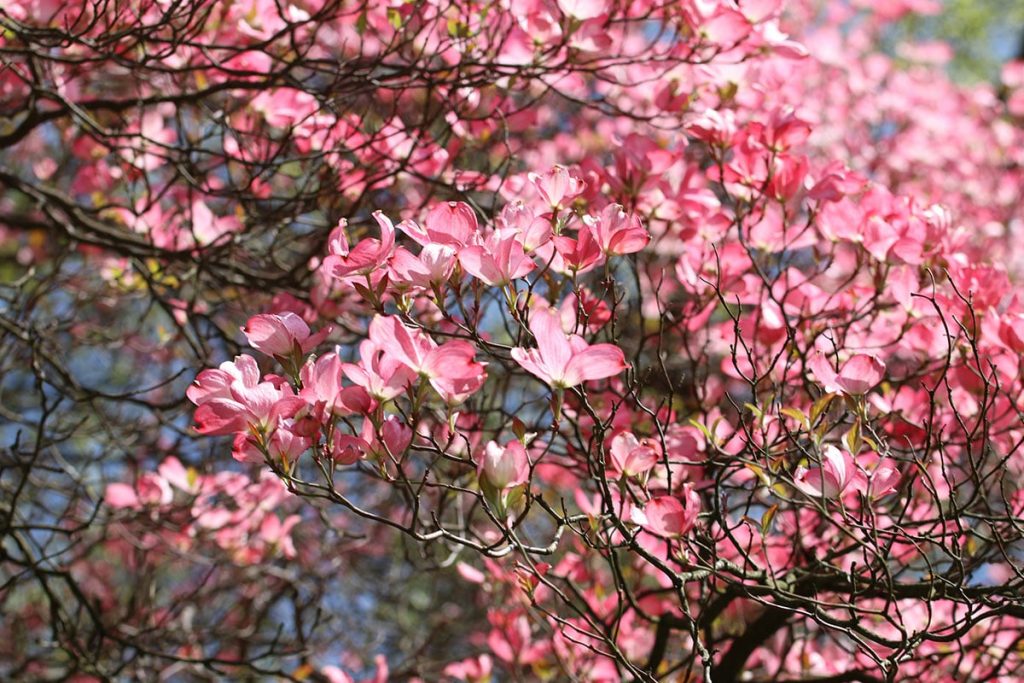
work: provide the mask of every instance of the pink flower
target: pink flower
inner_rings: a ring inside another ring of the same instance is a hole
[[[301,521],[300,515],[290,515],[282,522],[275,514],[269,514],[264,517],[260,526],[258,535],[260,540],[270,548],[278,548],[284,558],[290,559],[295,557],[296,553],[291,534],[291,530]]]
[[[474,360],[476,350],[470,343],[460,340],[450,341],[439,347],[424,331],[408,329],[398,318],[391,316],[377,316],[371,323],[368,336],[386,355],[390,356],[414,373],[428,379],[440,396],[450,403],[456,403],[478,389],[485,379],[484,366]]]
[[[592,233],[595,240],[605,255],[623,255],[640,251],[648,244],[650,237],[635,214],[627,214],[619,204],[607,205],[598,217],[584,216],[584,221]]]
[[[412,429],[401,421],[395,416],[391,415],[384,419],[380,427],[378,436],[369,420],[364,421],[362,432],[363,438],[369,446],[369,455],[377,457],[392,457],[397,458],[404,454],[411,443],[413,435]]]
[[[457,248],[468,244],[479,233],[479,226],[475,212],[470,206],[462,202],[444,202],[433,206],[426,216],[423,227],[412,221],[403,221],[397,227],[421,245],[426,246],[433,244]]]
[[[443,669],[443,674],[454,679],[471,683],[490,681],[493,664],[489,655],[485,654],[449,664]]]
[[[462,404],[482,387],[486,379],[486,374],[483,370],[483,364],[476,363],[472,365],[479,370],[468,370],[469,374],[462,376],[441,377],[433,378],[431,384],[448,406],[456,406]]]
[[[748,36],[752,29],[749,21],[739,12],[724,6],[716,15],[703,23],[699,28],[699,32],[714,44],[724,47],[731,47],[737,44]]]
[[[375,211],[373,216],[380,227],[381,239],[363,238],[350,250],[345,232],[348,222],[343,219],[339,225],[331,234],[329,241],[329,254],[324,260],[323,267],[335,278],[344,279],[354,274],[366,276],[381,268],[392,256],[395,245],[395,235],[393,223],[380,211]]]
[[[232,457],[237,461],[246,463],[265,464],[266,457],[260,449],[254,438],[245,432],[236,432],[234,436],[232,450]]]
[[[225,362],[217,369],[204,370],[186,392],[187,397],[197,404],[194,419],[198,433],[212,435],[225,435],[253,428],[267,429],[275,426],[280,419],[294,416],[305,405],[305,401],[295,395],[290,386],[279,377],[274,381],[260,381],[260,373],[255,361],[251,356],[242,355],[236,358],[234,362]]]
[[[365,458],[400,458],[411,444],[413,433],[411,428],[394,416],[389,416],[380,424],[379,434],[370,420],[364,420],[359,436],[344,433],[340,431],[336,432],[332,446],[332,457],[340,464],[349,465]]]
[[[534,310],[530,320],[530,328],[538,345],[537,349],[514,348],[511,352],[513,357],[520,366],[554,388],[569,388],[586,381],[592,381],[615,376],[627,368],[623,352],[616,345],[607,343],[591,345],[578,335],[566,335],[562,330],[559,314],[550,310]]]
[[[162,477],[152,473],[144,473],[134,486],[123,483],[113,483],[108,486],[105,492],[105,501],[109,507],[138,509],[149,505],[156,506],[165,505],[173,501],[173,491],[168,482]]]
[[[528,178],[534,185],[545,202],[553,208],[563,207],[566,201],[570,201],[581,194],[586,186],[585,182],[573,175],[563,166],[557,165],[545,174],[529,173]]]
[[[858,472],[853,458],[850,454],[831,445],[827,445],[822,449],[821,460],[821,465],[810,469],[800,466],[794,473],[794,485],[808,496],[833,499],[839,496],[857,478]]]
[[[513,280],[521,278],[533,270],[535,266],[532,260],[526,256],[523,245],[514,234],[494,233],[481,244],[467,247],[459,251],[459,260],[464,270],[490,286],[501,286],[507,284]]]
[[[130,485],[118,482],[114,483],[108,485],[105,492],[104,500],[107,505],[113,508],[130,508],[134,509],[140,507],[140,502],[134,488]]]
[[[735,113],[731,110],[719,111],[715,109],[709,109],[695,116],[686,127],[687,133],[700,140],[713,145],[727,146],[732,143],[738,132],[738,128],[735,118]]]
[[[198,485],[199,479],[197,472],[191,468],[187,468],[181,463],[179,459],[173,456],[169,456],[162,461],[158,468],[158,472],[161,477],[171,485],[189,494],[194,494],[198,493],[199,489]]]
[[[296,434],[288,429],[278,428],[273,433],[267,444],[267,448],[271,458],[290,464],[296,460],[311,447],[312,443],[310,439]]]
[[[594,332],[598,331],[612,319],[612,312],[608,305],[605,301],[594,296],[589,289],[582,287],[579,292],[579,296],[571,292],[558,307],[563,329],[568,335],[576,331],[578,325],[584,324],[587,330]]]
[[[342,365],[337,353],[329,353],[305,364],[300,372],[302,387],[298,395],[312,407],[312,411],[320,420],[330,414],[339,415],[348,415],[368,412],[372,406],[372,400],[364,387],[360,386],[341,387]]]
[[[998,337],[1008,348],[1018,353],[1024,352],[1024,314],[1008,312],[999,318],[999,322]],[[994,318],[999,316],[996,312],[992,310],[991,314]]]
[[[402,247],[397,248],[390,265],[391,281],[399,286],[426,288],[439,285],[447,281],[454,269],[456,253],[452,247],[435,244],[425,245],[417,256]]]
[[[357,683],[357,681],[338,667],[333,665],[323,667],[320,671],[323,677],[327,679],[328,683]],[[373,678],[360,680],[358,683],[387,683],[389,674],[389,670],[386,661],[381,654],[375,657],[376,669]]]
[[[301,317],[290,311],[279,314],[264,314],[251,317],[242,329],[251,346],[271,356],[286,357],[294,353],[307,354],[321,342],[331,332],[331,327],[327,326],[315,334],[311,334],[309,327]]]
[[[516,440],[512,440],[501,446],[495,441],[488,441],[478,467],[479,476],[484,479],[496,489],[502,490],[526,483],[529,477],[529,462],[526,451],[522,443]]]
[[[580,231],[576,239],[562,235],[553,237],[552,241],[557,253],[556,257],[552,262],[552,268],[559,272],[567,274],[573,273],[581,274],[590,270],[605,260],[601,246],[596,240],[591,230],[585,229]],[[545,247],[538,252],[546,260],[550,252]]]
[[[194,404],[199,405],[209,400],[217,398],[231,398],[230,386],[234,381],[239,381],[248,386],[255,386],[260,380],[260,370],[254,358],[248,355],[241,355],[230,361],[223,362],[217,369],[206,369],[200,373],[186,391],[186,395]]]
[[[366,390],[370,396],[379,401],[386,402],[400,395],[413,380],[415,376],[413,372],[394,357],[385,354],[383,349],[368,339],[360,343],[360,355],[361,359],[359,363],[343,363],[341,367],[344,374],[350,381]]]
[[[901,477],[901,473],[897,468],[895,462],[888,458],[883,458],[878,463],[868,476],[868,482],[867,493],[870,498],[880,498],[897,492],[897,487]]]
[[[550,241],[552,234],[551,222],[535,214],[533,210],[525,205],[520,199],[506,204],[497,220],[500,229],[514,231],[518,236],[526,252],[530,253],[540,246]]]
[[[619,434],[612,439],[608,453],[612,472],[628,477],[635,477],[645,473],[652,469],[658,463],[658,455],[654,448],[641,442],[630,432],[624,432]]]
[[[335,432],[331,451],[331,455],[335,462],[344,465],[350,465],[355,463],[362,459],[366,458],[369,453],[370,448],[368,443],[361,438],[339,431]]]
[[[700,501],[699,496],[688,483],[684,488],[682,500],[675,496],[662,496],[651,499],[643,509],[633,508],[631,515],[633,521],[650,533],[667,538],[677,538],[685,535],[694,527],[700,510]]]
[[[816,351],[807,362],[807,365],[827,393],[841,393],[854,396],[863,395],[879,383],[884,375],[885,369],[884,363],[874,355],[858,354],[852,357],[844,364],[839,373],[835,372],[827,358],[821,351]]]

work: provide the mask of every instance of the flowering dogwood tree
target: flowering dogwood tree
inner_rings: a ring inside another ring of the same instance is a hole
[[[956,84],[943,74],[950,48],[937,42],[887,45],[892,21],[941,9],[933,0],[830,2],[811,0],[533,0],[495,3],[470,0],[8,0],[0,10],[0,570],[0,676],[22,680],[591,681],[1018,681],[1024,670],[1024,291],[1017,284],[1024,264],[1024,62],[1006,64],[1001,86]]]

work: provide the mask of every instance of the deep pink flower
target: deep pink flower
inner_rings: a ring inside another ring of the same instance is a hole
[[[567,274],[581,274],[587,272],[605,260],[604,254],[592,231],[588,229],[582,229],[576,239],[563,235],[555,236],[549,244],[553,244],[556,251],[556,257],[552,262],[552,268],[559,272]],[[542,249],[538,251],[545,260],[549,253],[547,249]]]
[[[366,441],[358,437],[340,431],[336,431],[331,446],[331,454],[334,461],[342,465],[351,465],[367,457],[370,451],[370,446]]]
[[[642,509],[636,507],[632,511],[632,520],[645,530],[656,535],[669,538],[677,538],[685,535],[694,527],[700,511],[700,497],[688,483],[684,488],[682,499],[669,495],[656,497],[650,500]]]

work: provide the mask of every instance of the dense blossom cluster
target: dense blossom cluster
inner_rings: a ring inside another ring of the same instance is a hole
[[[1013,681],[1023,675],[1024,573],[1024,293],[1018,286],[1024,218],[1024,62],[1005,66],[1002,87],[955,85],[941,71],[949,48],[930,43],[879,50],[891,21],[940,9],[931,0],[842,3],[768,0],[437,2],[91,0],[83,3],[12,0],[0,13],[0,240],[13,274],[0,302],[6,392],[21,396],[4,428],[0,518],[0,608],[24,616],[0,651],[3,674],[74,678],[259,676],[336,682],[401,680]],[[400,618],[396,604],[428,617]]]

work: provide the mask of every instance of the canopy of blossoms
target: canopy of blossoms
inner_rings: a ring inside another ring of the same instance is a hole
[[[1007,63],[999,85],[954,83],[943,72],[951,48],[935,42],[883,47],[893,21],[941,10],[933,0],[633,0],[391,0],[9,0],[0,10],[0,606],[0,677],[29,680],[582,681],[1018,681],[1024,671],[1024,248],[1024,62]]]

